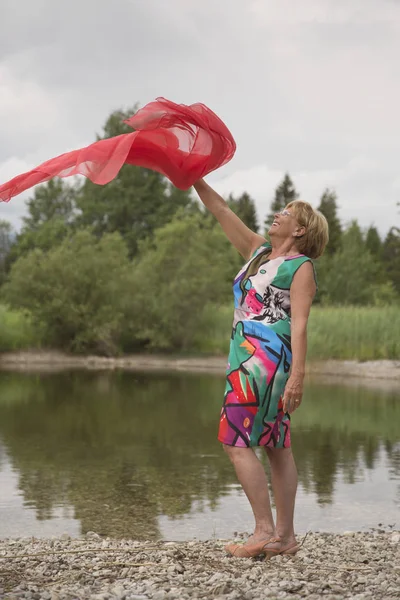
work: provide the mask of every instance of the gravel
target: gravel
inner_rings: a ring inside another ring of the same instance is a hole
[[[212,598],[216,600],[314,599],[339,600],[346,598],[358,600],[400,598],[400,531],[375,530],[368,533],[346,532],[342,535],[311,533],[304,537],[301,550],[295,558],[277,556],[267,562],[261,559],[242,559],[227,557],[223,547],[226,541],[218,540],[203,542],[141,542],[129,540],[104,539],[92,532],[73,540],[67,534],[55,539],[20,538],[0,540],[0,598],[38,600],[140,600],[197,599]]]

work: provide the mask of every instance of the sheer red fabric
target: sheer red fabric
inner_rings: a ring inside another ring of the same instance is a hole
[[[114,179],[124,164],[136,165],[157,171],[168,177],[175,186],[181,189],[188,189],[195,181],[228,162],[235,153],[236,145],[231,133],[219,117],[203,104],[179,105],[163,98],[159,98],[148,104],[125,122],[136,131],[129,133],[98,141],[84,148],[66,153],[49,160],[32,170],[16,177],[0,186],[0,201],[6,201],[35,185],[49,180],[56,176],[65,177],[80,174],[85,176],[97,184],[104,185]]]

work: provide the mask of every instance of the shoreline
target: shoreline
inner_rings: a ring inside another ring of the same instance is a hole
[[[137,354],[114,358],[110,358],[91,355],[85,356],[76,356],[56,351],[33,351],[9,352],[0,354],[0,370],[5,371],[40,372],[54,372],[73,369],[98,370],[166,371],[178,371],[196,373],[224,374],[226,367],[226,356],[205,356],[191,357]],[[347,378],[353,378],[359,380],[386,380],[400,383],[400,360],[362,361],[329,359],[331,360],[309,361],[306,366],[306,374],[311,375]]]
[[[9,599],[50,600],[90,599],[95,600],[182,600],[212,598],[216,600],[262,600],[266,598],[300,600],[304,598],[314,600],[323,597],[329,600],[380,598],[398,598],[400,594],[400,531],[378,529],[368,532],[346,532],[342,534],[312,533],[297,538],[302,545],[296,557],[277,556],[266,562],[262,557],[255,559],[243,559],[228,557],[224,549],[225,540],[179,542],[119,540],[99,537],[94,531],[73,540],[67,535],[51,539],[0,539],[0,597]]]

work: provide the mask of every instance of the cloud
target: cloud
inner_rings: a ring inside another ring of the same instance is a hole
[[[398,216],[396,212],[400,121],[397,116],[400,99],[400,83],[395,76],[400,50],[400,3],[394,0],[304,0],[300,3],[290,0],[204,0],[200,3],[183,0],[116,0],[112,3],[71,0],[65,5],[47,0],[3,2],[0,11],[2,34],[0,42],[0,177],[6,177],[18,163],[35,165],[62,152],[92,143],[111,110],[146,103],[160,94],[179,102],[205,102],[223,118],[234,134],[239,149],[233,161],[210,179],[222,190],[239,193],[245,184],[256,199],[260,212],[264,212],[283,173],[288,171],[303,194],[315,204],[326,185],[338,190],[343,219],[358,218],[363,222],[375,221],[383,233]],[[16,197],[3,212],[16,219],[23,203]]]
[[[29,196],[29,192],[25,192],[7,203],[0,202],[0,219],[9,221],[17,231],[20,228],[22,219],[26,212],[25,201]],[[15,157],[12,157],[0,164],[0,182],[9,180],[16,175],[28,171],[35,166]]]
[[[398,219],[395,203],[396,194],[400,189],[400,180],[393,181],[392,186],[385,184],[385,179],[380,176],[378,165],[364,157],[360,156],[350,161],[346,167],[341,169],[305,171],[294,171],[290,174],[301,199],[308,201],[317,209],[322,194],[326,188],[337,191],[338,199],[339,216],[344,226],[356,218],[362,227],[366,228],[373,224],[378,227],[383,236]],[[260,224],[262,225],[266,216],[269,212],[275,189],[281,182],[285,174],[284,170],[270,169],[264,165],[260,165],[244,170],[236,171],[221,180],[213,182],[215,189],[226,198],[231,193],[238,195],[246,191],[255,199]],[[380,193],[380,188],[386,191],[380,198],[380,210],[377,210],[376,199]]]

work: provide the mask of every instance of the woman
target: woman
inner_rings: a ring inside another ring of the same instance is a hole
[[[194,186],[203,203],[218,220],[228,238],[247,262],[235,278],[233,289],[235,308],[226,379],[226,386],[218,436],[235,468],[237,476],[251,505],[255,520],[254,534],[243,544],[229,544],[225,549],[232,555],[246,558],[263,554],[268,558],[278,554],[295,554],[299,548],[295,538],[293,522],[295,498],[297,486],[297,473],[290,445],[290,415],[301,405],[307,345],[307,323],[311,306],[316,290],[314,267],[310,259],[318,258],[323,252],[328,240],[328,226],[325,217],[304,201],[292,201],[282,212],[277,213],[268,233],[271,242],[250,230],[230,209],[226,202],[203,180],[199,180]],[[265,449],[270,463],[272,484],[276,507],[276,525],[273,519],[265,470],[252,448],[260,446]]]

